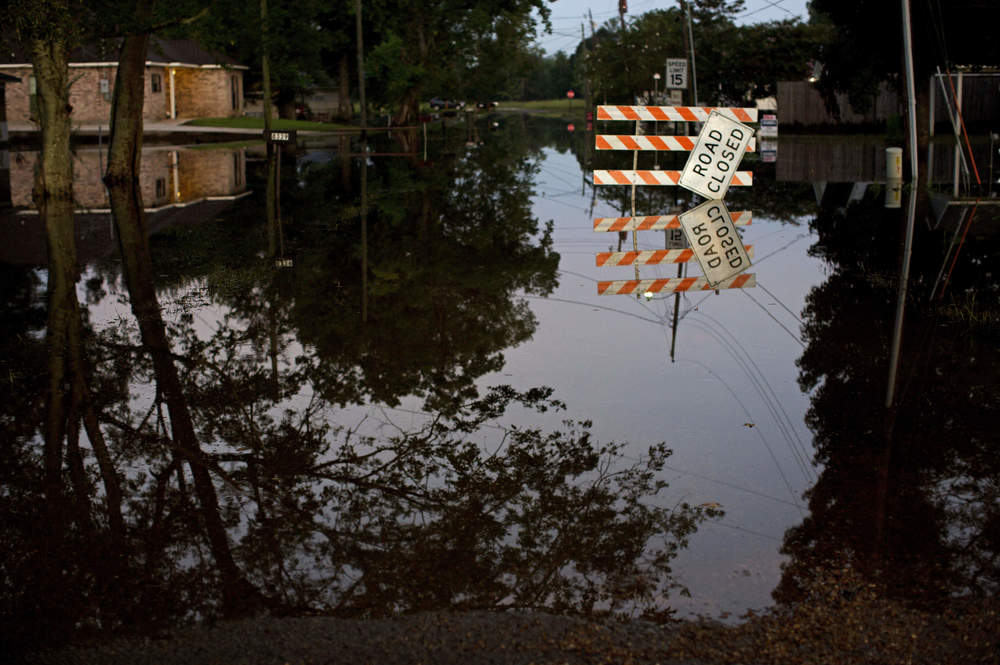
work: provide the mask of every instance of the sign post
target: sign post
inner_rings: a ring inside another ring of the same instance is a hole
[[[572,100],[575,96],[575,92],[571,89],[569,90],[568,90],[566,94],[568,101],[568,108],[570,112],[572,107],[571,104],[572,104]]]

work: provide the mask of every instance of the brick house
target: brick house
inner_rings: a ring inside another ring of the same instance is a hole
[[[248,68],[221,54],[209,53],[192,40],[168,40],[152,37],[147,56],[143,116],[145,121],[157,121],[169,118],[230,117],[244,115],[244,73]],[[108,124],[118,55],[116,46],[90,45],[78,49],[69,57],[70,79],[70,103],[73,108],[72,117],[74,124]],[[19,83],[8,83],[6,87],[6,105],[7,119],[10,124],[27,124],[33,122],[36,82],[29,59],[16,53],[0,52],[0,72],[21,79]]]

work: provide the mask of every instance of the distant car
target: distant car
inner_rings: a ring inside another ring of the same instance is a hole
[[[482,109],[486,110],[493,109],[498,107],[498,102],[494,101],[487,102],[480,102],[476,103],[476,109]]]
[[[465,103],[462,101],[444,99],[435,97],[435,98],[430,99],[429,104],[430,108],[435,110],[452,109],[460,109],[464,107]]]

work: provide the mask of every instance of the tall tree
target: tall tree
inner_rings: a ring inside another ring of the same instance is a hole
[[[169,410],[174,445],[178,453],[188,462],[200,505],[204,529],[217,567],[222,579],[226,614],[234,615],[253,610],[262,597],[243,577],[235,562],[220,511],[218,499],[205,456],[197,437],[190,411],[172,355],[154,284],[152,263],[138,178],[141,170],[145,65],[155,0],[136,0],[132,17],[133,22],[122,43],[113,97],[107,171],[104,179],[109,191],[132,309],[138,322],[144,344],[151,354],[159,389]]]

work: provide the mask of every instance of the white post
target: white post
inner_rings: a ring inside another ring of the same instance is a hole
[[[957,198],[959,194],[960,161],[962,157],[959,126],[956,122],[955,130],[956,140],[954,151],[953,188],[953,197]],[[955,103],[956,111],[956,118],[960,118],[962,108],[963,86],[963,73],[960,71],[957,76],[957,86]]]
[[[908,105],[910,170],[911,174],[908,211],[900,273],[894,331],[890,355],[888,383],[885,405],[887,409],[892,408],[894,404],[895,385],[897,375],[909,271],[915,218],[918,181],[916,117],[915,90],[913,68],[910,8],[909,0],[901,0],[902,6],[904,52],[907,97]]]
[[[175,86],[175,71],[172,67],[169,71],[170,75],[169,79],[170,81],[170,117],[175,120],[176,116],[176,109]]]

